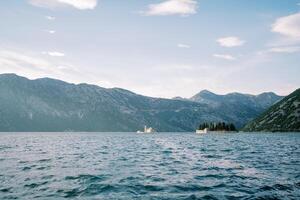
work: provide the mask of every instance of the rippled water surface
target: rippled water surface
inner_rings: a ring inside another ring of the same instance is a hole
[[[295,133],[283,134],[257,134],[253,133],[198,135],[190,133],[164,133],[149,135],[145,135],[133,133],[0,133],[0,199],[124,199],[283,199],[300,199],[300,134]]]

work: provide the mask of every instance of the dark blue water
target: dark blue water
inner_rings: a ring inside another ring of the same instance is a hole
[[[226,134],[198,135],[190,133],[170,133],[146,135],[131,133],[0,133],[0,199],[124,199],[300,199],[300,134],[248,134],[244,133],[234,134]]]

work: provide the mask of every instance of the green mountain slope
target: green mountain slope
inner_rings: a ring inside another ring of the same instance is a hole
[[[237,127],[241,127],[248,121],[259,115],[264,110],[242,107],[238,109],[234,106],[227,106],[215,107],[215,105],[199,102],[154,98],[144,96],[119,88],[108,89],[86,84],[80,84],[76,85],[53,79],[47,78],[32,80],[12,74],[2,74],[0,77],[0,131],[135,131],[143,128],[144,125],[152,126],[155,130],[162,131],[193,131],[198,127],[200,123],[207,122],[222,121],[230,123],[234,123]]]
[[[295,131],[300,132],[300,89],[298,89],[274,105],[265,112],[259,117],[245,126],[244,131],[270,131],[275,132],[273,131],[290,132]]]

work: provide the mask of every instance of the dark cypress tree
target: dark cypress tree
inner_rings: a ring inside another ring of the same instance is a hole
[[[226,130],[226,126],[225,122],[222,122],[221,130],[222,128],[222,130]]]
[[[230,128],[228,124],[225,125],[225,130],[228,131],[230,130]]]
[[[235,125],[231,123],[229,126],[230,127],[230,131],[236,131],[237,130],[235,126],[233,126]]]

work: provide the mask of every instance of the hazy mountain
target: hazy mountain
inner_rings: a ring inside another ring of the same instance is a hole
[[[199,124],[203,122],[222,121],[233,123],[239,128],[262,112],[261,107],[255,109],[244,106],[237,106],[233,104],[222,103],[218,106],[205,102],[195,102],[188,100],[176,100],[148,97],[136,94],[127,90],[117,88],[109,89],[99,87],[94,85],[82,84],[75,85],[58,80],[47,78],[32,80],[12,74],[2,74],[0,77],[0,131],[110,131],[135,131],[142,128],[145,125],[151,126],[159,131],[194,131]],[[270,101],[260,97],[264,99],[259,101],[258,105]],[[240,105],[244,105],[241,98]]]
[[[274,105],[265,112],[259,117],[245,126],[244,130],[247,131],[283,131],[281,132],[288,131],[300,131],[300,89],[298,89]]]
[[[220,115],[224,116],[229,116],[235,123],[240,129],[243,123],[247,123],[255,118],[261,113],[284,97],[279,96],[272,92],[264,93],[258,95],[254,95],[238,93],[231,93],[224,95],[219,95],[211,92],[207,90],[203,90],[197,94],[192,97],[188,99],[181,98],[181,100],[196,102],[206,105],[218,111]]]
[[[258,95],[254,95],[238,93],[230,93],[225,95],[221,95],[215,94],[207,90],[203,90],[189,99],[192,101],[209,104],[213,105],[218,106],[225,104],[230,104],[238,106],[241,105],[247,106],[256,109],[263,109],[263,110],[271,106],[276,102],[283,98],[282,96],[279,96],[272,92],[263,93]]]

